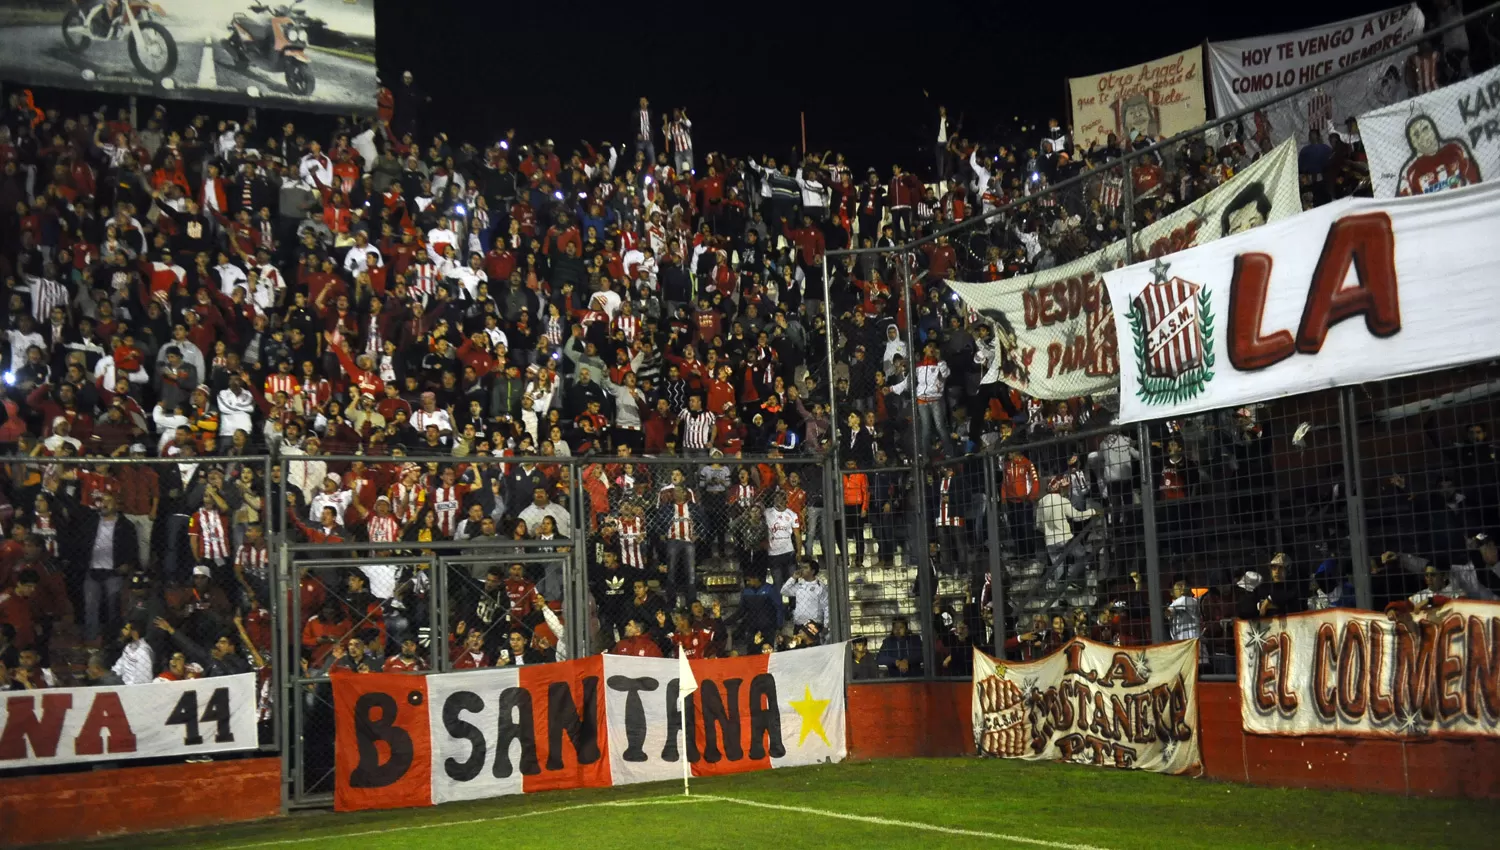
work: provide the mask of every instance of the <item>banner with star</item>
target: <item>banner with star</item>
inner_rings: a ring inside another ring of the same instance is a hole
[[[1413,613],[1408,609],[1392,615],[1346,609],[1332,609],[1236,623],[1243,730],[1266,735],[1321,735],[1422,740],[1474,736],[1500,736],[1500,602],[1435,599],[1441,604]]]
[[[772,654],[689,662],[699,689],[688,698],[685,737],[679,692],[679,660],[606,655],[555,663],[438,674],[341,674],[334,677],[337,762],[335,804],[339,810],[405,807],[533,792],[679,779],[684,747],[694,776],[711,776],[843,760],[847,756],[844,689],[847,646],[840,644]]]
[[[1199,642],[1194,640],[1129,649],[1076,638],[1052,654],[1032,662],[1008,662],[976,651],[974,655],[972,719],[976,750],[982,755],[1033,760],[1058,760],[1099,766],[1181,773],[1196,770],[1200,764],[1196,694]]]
[[[1127,265],[1126,243],[1122,238],[1078,259],[1031,274],[990,282],[946,282],[967,307],[990,325],[1002,347],[1004,382],[1037,399],[1066,399],[1118,390],[1121,374],[1115,314],[1103,281],[1104,273]],[[1289,140],[1216,187],[1170,214],[1142,226],[1132,235],[1135,258],[1158,257],[1301,213],[1296,145]],[[1149,162],[1137,166],[1133,178],[1140,207],[1145,208],[1153,191],[1171,191],[1152,182],[1161,180],[1161,169]],[[1083,240],[1099,239],[1104,233],[1083,232]]]

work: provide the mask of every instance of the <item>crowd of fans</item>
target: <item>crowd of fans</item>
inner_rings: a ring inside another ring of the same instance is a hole
[[[1041,561],[1054,585],[1074,584],[1099,556],[1084,532],[1126,518],[1148,473],[1167,502],[1196,485],[1181,454],[1184,423],[1163,424],[1151,470],[1127,435],[1056,440],[1109,421],[1097,399],[1031,400],[1002,383],[998,339],[948,294],[944,279],[995,280],[1068,262],[1123,236],[1121,181],[1130,180],[1138,227],[1203,196],[1270,148],[1262,121],[1234,123],[1136,161],[1128,174],[1108,162],[1158,141],[1137,133],[1084,149],[1056,119],[1014,138],[979,141],[939,110],[927,180],[897,164],[856,172],[841,154],[806,152],[790,161],[701,150],[686,108],[660,111],[643,97],[622,123],[620,138],[569,150],[509,134],[482,148],[441,133],[409,73],[382,101],[380,117],[308,128],[217,121],[159,106],[137,123],[127,111],[67,114],[15,91],[0,118],[0,267],[8,334],[0,441],[14,448],[4,478],[6,541],[0,545],[0,670],[12,688],[58,683],[57,637],[94,652],[75,664],[90,682],[137,681],[266,669],[270,657],[268,536],[430,551],[448,540],[516,539],[542,552],[585,546],[599,642],[621,652],[709,657],[817,644],[829,626],[827,585],[812,558],[825,521],[850,565],[889,566],[906,547],[915,501],[926,499],[934,564],[973,579],[958,612],[924,630],[951,675],[992,629],[978,555],[996,541],[1009,557]],[[435,640],[456,667],[567,658],[559,577],[529,563],[453,578],[449,635],[428,635],[430,576],[412,566],[301,575],[302,662],[309,669],[420,669]],[[1367,190],[1363,153],[1353,128],[1303,146],[1305,204]],[[1063,634],[1138,635],[1139,588],[1018,633],[1013,649],[1045,647]],[[921,640],[902,620],[875,654],[856,647],[856,669],[905,676],[921,670]],[[919,458],[955,460],[985,449],[1001,454],[1000,504],[987,505],[976,466],[933,467],[918,483],[899,471]],[[1222,450],[1245,459],[1243,476],[1263,475],[1257,412],[1246,408],[1223,428]],[[699,596],[705,566],[738,565],[737,596]],[[894,248],[1015,203],[1007,212],[904,251]],[[1122,576],[1140,556],[1135,543],[1116,534],[1111,554]],[[830,494],[816,464],[836,446],[843,467]],[[1002,513],[1005,541],[985,540],[985,511]],[[891,249],[825,261],[827,251],[863,246]],[[1037,194],[1080,173],[1093,177],[1059,193]],[[294,461],[282,469],[243,459],[269,454]]]

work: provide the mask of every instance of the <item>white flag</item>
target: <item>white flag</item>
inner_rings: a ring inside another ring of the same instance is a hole
[[[695,678],[688,659],[683,648],[679,647],[678,662],[679,692],[680,697],[684,698],[698,690],[698,684]]]

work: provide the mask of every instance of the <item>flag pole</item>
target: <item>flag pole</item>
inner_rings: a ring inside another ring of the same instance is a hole
[[[680,689],[680,709],[682,743],[679,751],[681,755],[683,770],[683,792],[685,797],[690,796],[689,782],[691,767],[686,747],[687,737],[687,722],[686,707],[690,692]]]

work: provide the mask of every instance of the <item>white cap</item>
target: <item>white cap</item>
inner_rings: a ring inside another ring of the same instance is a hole
[[[192,574],[194,576],[202,576],[210,579],[212,575],[210,567],[206,565],[199,565],[194,567]]]

